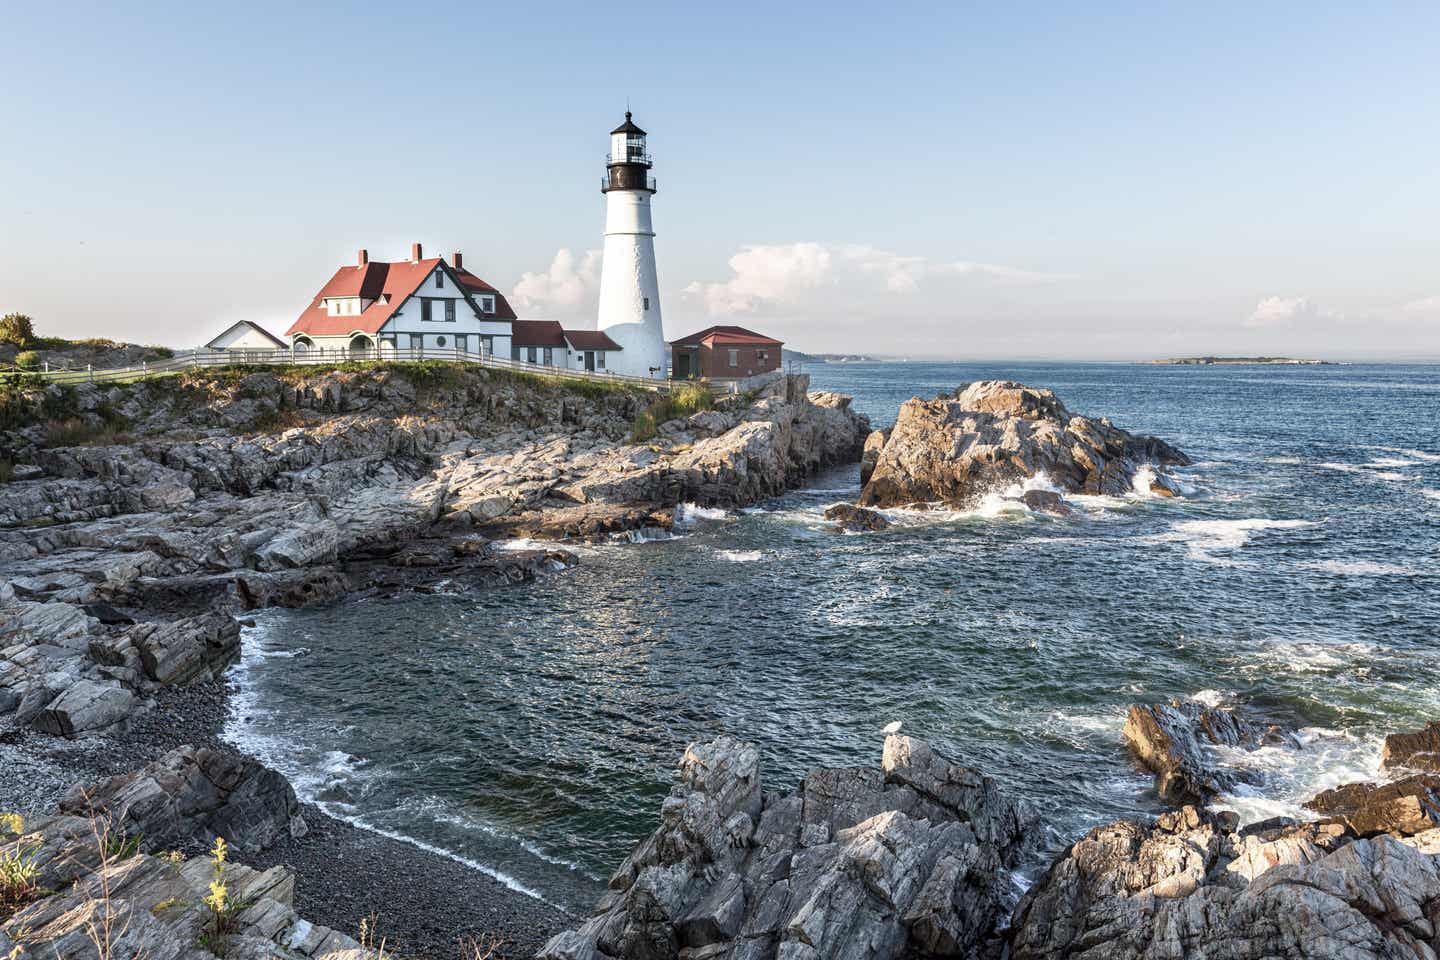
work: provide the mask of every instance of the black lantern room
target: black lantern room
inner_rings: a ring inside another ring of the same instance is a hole
[[[646,132],[633,122],[631,113],[627,110],[624,123],[611,132],[611,151],[607,158],[607,175],[602,184],[602,193],[620,190],[643,190],[652,193],[656,192],[656,181],[648,174],[653,162],[646,148]]]

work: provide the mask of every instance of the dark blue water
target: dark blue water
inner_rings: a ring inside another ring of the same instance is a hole
[[[1318,788],[1376,773],[1381,734],[1440,716],[1440,366],[1180,367],[1114,365],[859,364],[812,367],[815,388],[848,391],[880,426],[912,395],[932,395],[970,380],[1004,376],[1055,389],[1070,408],[1171,440],[1197,461],[1183,472],[1185,499],[1071,497],[1077,516],[1059,520],[992,501],[969,513],[891,513],[897,526],[880,534],[836,536],[819,519],[824,505],[857,493],[855,469],[839,471],[751,513],[691,519],[680,540],[581,549],[581,566],[539,585],[467,596],[427,596],[306,611],[269,611],[250,632],[231,737],[275,763],[332,813],[457,854],[566,906],[587,910],[612,867],[653,824],[684,744],[726,732],[759,742],[770,787],[789,788],[814,765],[878,763],[882,726],[893,720],[997,778],[1044,811],[1055,844],[1105,820],[1156,808],[1148,780],[1127,761],[1119,736],[1127,706],[1173,696],[1239,702],[1303,729],[1306,749],[1262,755],[1270,785],[1226,801],[1249,819],[1289,812]]]

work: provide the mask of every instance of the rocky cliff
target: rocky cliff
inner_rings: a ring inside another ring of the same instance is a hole
[[[664,525],[678,502],[739,505],[779,493],[822,466],[856,458],[869,426],[843,396],[807,394],[808,379],[781,375],[692,416],[661,423],[657,438],[642,444],[628,441],[633,422],[655,399],[649,391],[441,364],[410,364],[321,370],[221,371],[101,387],[9,386],[0,398],[0,458],[8,476],[0,503],[0,723],[28,725],[66,737],[104,730],[124,721],[161,688],[217,674],[238,652],[237,609],[329,601],[356,591],[391,593],[449,581],[458,589],[508,584],[562,569],[575,559],[564,550],[494,550],[490,540],[520,531],[543,536],[601,535],[634,526]]]
[[[953,396],[908,400],[901,408],[896,422],[888,432],[872,434],[864,446],[862,505],[880,507],[939,501],[967,507],[985,495],[1042,474],[1065,492],[1114,495],[1131,491],[1139,468],[1188,464],[1186,456],[1158,438],[1131,435],[1103,418],[1095,419],[1072,414],[1051,391],[1008,381],[984,381],[961,386]],[[1159,472],[1150,482],[1156,493],[1172,496],[1178,487]]]

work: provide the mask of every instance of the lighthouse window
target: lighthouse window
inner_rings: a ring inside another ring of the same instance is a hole
[[[643,299],[643,310],[648,311],[650,306],[650,302],[648,296]]]

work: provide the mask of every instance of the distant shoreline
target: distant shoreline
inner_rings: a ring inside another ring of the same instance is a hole
[[[1205,356],[1202,357],[1170,358],[1141,361],[1141,363],[1153,365],[1332,365],[1332,362],[1316,359],[1302,359],[1279,357],[1219,357]]]

